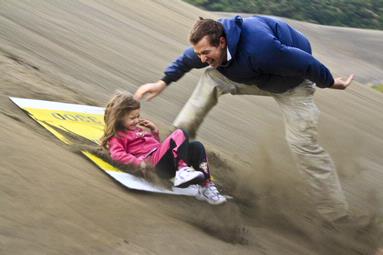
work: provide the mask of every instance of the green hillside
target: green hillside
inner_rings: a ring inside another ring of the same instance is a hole
[[[272,15],[326,25],[366,28],[383,30],[383,0],[316,0],[312,1],[298,0],[285,0],[279,1],[257,0],[184,0],[192,4],[207,10],[214,11],[233,12],[254,13]]]

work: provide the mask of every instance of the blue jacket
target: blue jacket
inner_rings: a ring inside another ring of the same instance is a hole
[[[311,45],[306,37],[283,21],[263,16],[257,16],[246,18],[237,16],[233,18],[217,20],[224,26],[229,52],[233,58],[224,66],[219,67],[216,69],[229,79],[233,81],[250,85],[256,85],[261,89],[276,93],[282,93],[300,84],[304,79],[308,79],[316,83],[316,85],[323,88],[330,86],[335,82],[330,72],[327,68],[311,55]],[[165,70],[165,76],[161,79],[167,84],[176,81],[193,68],[202,68],[208,66],[207,62],[203,64],[191,46]]]

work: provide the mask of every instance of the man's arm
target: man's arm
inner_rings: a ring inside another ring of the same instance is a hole
[[[259,66],[259,68],[262,72],[282,76],[296,76],[311,80],[317,84],[317,86],[322,88],[331,87],[334,83],[333,77],[328,68],[321,63],[310,54],[300,49],[288,46],[281,43],[277,38],[273,38],[273,40],[268,42],[268,45],[264,55],[261,59],[255,60]]]
[[[343,90],[347,88],[351,83],[354,77],[353,73],[347,78],[338,77],[334,79],[331,73],[326,66],[321,63],[310,54],[297,48],[287,46],[283,44],[278,40],[275,37],[273,41],[270,45],[271,46],[270,51],[272,53],[259,64],[259,68],[266,73],[274,74],[282,76],[301,76],[316,83],[318,87],[325,88],[329,88]]]
[[[164,73],[164,77],[160,80],[156,82],[152,83],[148,83],[143,85],[138,88],[134,96],[136,100],[140,100],[146,96],[146,100],[149,100],[160,94],[170,83],[179,80],[183,75],[189,71],[194,68],[203,68],[209,64],[202,63],[198,56],[194,52],[193,48],[189,47],[191,48],[186,49],[183,54],[179,57],[167,67]]]
[[[191,69],[196,68],[202,68],[208,66],[208,64],[206,63],[202,63],[200,59],[192,47],[190,47],[184,51],[183,55],[180,56],[168,66],[164,72],[164,77],[160,80],[162,80],[168,85],[172,82],[174,82],[180,79],[183,75],[191,70]]]

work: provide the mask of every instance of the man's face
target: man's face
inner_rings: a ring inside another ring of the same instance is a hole
[[[197,44],[193,45],[194,50],[203,63],[208,63],[211,67],[216,68],[223,64],[226,60],[227,56],[226,49],[226,39],[223,37],[220,38],[220,42],[218,46],[213,46],[210,44],[208,36],[204,36]]]

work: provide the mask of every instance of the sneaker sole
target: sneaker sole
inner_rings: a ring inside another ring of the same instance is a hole
[[[205,177],[201,172],[201,174],[190,180],[180,184],[176,185],[174,185],[174,187],[181,188],[185,188],[191,185],[196,184],[201,184],[205,181]]]
[[[227,202],[227,199],[222,201],[213,202],[210,200],[202,196],[203,197],[199,196],[195,196],[196,199],[200,201],[204,201],[210,204],[211,205],[219,205],[223,204]]]

